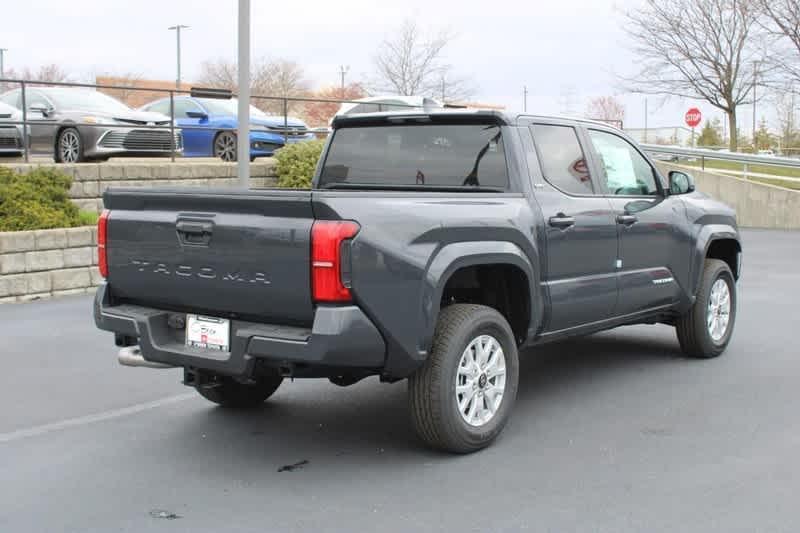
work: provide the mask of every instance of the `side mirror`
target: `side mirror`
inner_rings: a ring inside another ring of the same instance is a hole
[[[31,112],[40,113],[43,117],[47,117],[52,110],[44,104],[34,104],[28,107],[28,111]]]
[[[670,194],[674,195],[687,194],[695,191],[695,185],[693,177],[689,174],[681,171],[670,171],[668,175],[669,183],[669,190]]]
[[[185,113],[187,117],[192,118],[204,120],[208,118],[208,116],[205,112],[199,111],[186,111]]]

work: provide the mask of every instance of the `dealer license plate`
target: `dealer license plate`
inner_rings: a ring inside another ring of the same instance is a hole
[[[188,314],[186,318],[186,345],[196,347],[226,352],[230,352],[230,320],[199,315]]]

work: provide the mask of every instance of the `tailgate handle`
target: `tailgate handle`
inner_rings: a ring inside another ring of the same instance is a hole
[[[209,222],[189,221],[177,221],[176,228],[180,239],[182,243],[192,245],[208,245],[210,241],[213,227],[213,224]]]

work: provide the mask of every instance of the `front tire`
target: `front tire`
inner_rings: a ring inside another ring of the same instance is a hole
[[[204,385],[196,388],[199,394],[208,400],[221,406],[231,408],[251,408],[260,405],[276,391],[284,378],[276,375],[259,378],[253,383],[242,383],[226,376],[218,376],[212,386]]]
[[[213,153],[215,157],[219,158],[223,161],[230,162],[235,162],[237,159],[237,139],[235,134],[230,131],[222,131],[215,136],[213,146]]]
[[[70,127],[60,131],[56,139],[55,152],[55,162],[60,163],[75,163],[82,162],[86,160],[84,153],[84,144],[79,131],[75,128]]]
[[[689,311],[677,320],[676,330],[681,349],[687,356],[697,358],[711,358],[719,356],[726,348],[731,338],[735,324],[737,299],[735,279],[727,263],[717,259],[706,259],[700,286],[695,303]]]
[[[407,380],[412,423],[418,435],[427,445],[440,450],[456,453],[470,453],[488,446],[502,431],[510,415],[517,393],[519,373],[518,353],[514,335],[506,319],[492,307],[470,304],[454,304],[442,310],[438,319],[431,352],[424,364]]]

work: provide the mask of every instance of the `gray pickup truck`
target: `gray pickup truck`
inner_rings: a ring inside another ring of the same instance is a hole
[[[731,339],[736,313],[736,283],[741,269],[741,249],[734,211],[698,192],[688,174],[673,170],[665,179],[645,154],[623,133],[602,123],[483,111],[439,110],[429,113],[384,113],[337,117],[309,190],[109,189],[98,235],[100,268],[107,281],[98,289],[94,309],[96,326],[114,333],[121,363],[134,366],[184,368],[184,382],[210,401],[232,408],[259,405],[275,392],[284,378],[325,378],[342,387],[374,374],[387,383],[407,378],[411,420],[421,439],[434,448],[463,453],[486,447],[502,430],[513,408],[519,381],[519,349],[638,322],[674,324],[684,354],[704,359],[721,354]]]

